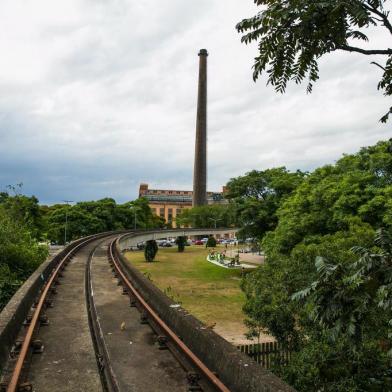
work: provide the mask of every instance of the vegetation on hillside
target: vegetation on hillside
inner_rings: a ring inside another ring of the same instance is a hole
[[[46,246],[39,245],[35,237],[33,236],[38,234],[34,225],[32,230],[25,224],[22,216],[17,218],[15,214],[18,211],[13,208],[10,210],[5,208],[0,203],[0,310],[3,308],[15,292],[48,255],[48,250]],[[23,198],[15,202],[23,201],[27,200]],[[11,205],[8,199],[7,206]],[[27,219],[29,218],[27,213]]]
[[[392,142],[380,142],[376,145],[361,149],[357,154],[346,155],[333,165],[324,166],[305,176],[295,189],[288,195],[280,199],[276,213],[276,225],[269,231],[264,231],[264,225],[260,224],[259,236],[262,240],[262,247],[267,256],[266,263],[242,281],[242,286],[247,298],[244,308],[249,324],[267,330],[281,342],[294,351],[293,359],[288,366],[277,367],[275,371],[300,391],[318,390],[329,391],[381,391],[391,389],[391,358],[387,355],[391,348],[390,333],[390,251],[391,243],[379,237],[374,244],[376,230],[383,228],[383,233],[388,233],[392,225]],[[245,202],[253,202],[252,195],[243,195]],[[265,225],[270,221],[270,217],[265,217]],[[382,238],[390,238],[385,234]]]

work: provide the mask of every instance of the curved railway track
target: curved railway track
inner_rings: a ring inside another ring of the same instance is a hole
[[[1,391],[11,392],[22,391],[147,391],[230,391],[222,382],[182,341],[159,316],[135,288],[129,278],[117,254],[116,244],[119,240],[119,234],[90,236],[74,247],[62,258],[45,283],[12,350],[8,368],[3,377]]]

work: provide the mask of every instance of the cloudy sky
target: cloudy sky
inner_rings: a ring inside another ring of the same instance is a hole
[[[320,165],[333,162],[343,154],[391,137],[390,126],[377,122],[390,104],[376,88],[380,72],[367,57],[354,54],[332,54],[321,62],[321,79],[310,96],[305,93],[306,86],[290,86],[285,96],[277,94],[261,80],[253,82],[251,69],[256,49],[242,45],[234,24],[257,11],[252,0],[66,0],[1,0],[0,9],[0,191],[8,185],[23,182],[23,193],[34,194],[44,203],[54,203],[65,199],[77,201],[111,197],[120,202],[136,198],[140,181],[154,187],[191,189],[192,179],[197,86],[198,50],[206,47],[209,52],[208,189],[217,190],[231,178],[252,170],[284,165],[291,169],[310,170]]]

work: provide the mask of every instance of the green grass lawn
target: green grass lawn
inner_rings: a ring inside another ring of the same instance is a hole
[[[143,252],[126,252],[126,258],[142,272],[148,274],[153,283],[176,301],[180,302],[184,308],[194,315],[200,320],[207,324],[217,323],[216,330],[229,340],[235,341],[232,336],[242,337],[245,331],[243,323],[244,316],[242,309],[245,298],[239,286],[242,271],[227,269],[213,265],[206,260],[208,250],[203,246],[187,246],[184,253],[177,252],[177,247],[167,248],[160,248],[154,262],[150,263],[145,262]]]

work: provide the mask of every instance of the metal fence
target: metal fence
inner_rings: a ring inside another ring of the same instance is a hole
[[[291,357],[291,352],[285,348],[280,344],[276,342],[264,342],[266,343],[253,344],[241,345],[237,346],[238,349],[253,359],[263,367],[263,368],[268,369],[275,365],[286,365],[290,361]]]

